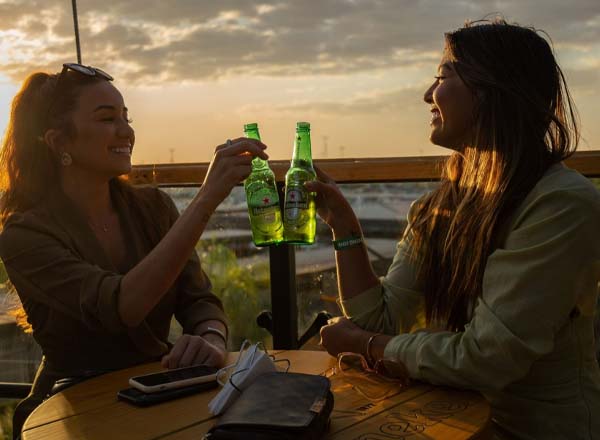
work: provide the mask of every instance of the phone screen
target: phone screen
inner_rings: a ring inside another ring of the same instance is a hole
[[[196,366],[172,370],[159,373],[135,377],[135,381],[145,386],[154,386],[166,383],[181,381],[201,376],[213,375],[219,370],[216,368],[203,365]]]

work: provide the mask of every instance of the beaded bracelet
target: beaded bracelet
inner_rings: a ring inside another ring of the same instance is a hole
[[[352,236],[332,241],[335,251],[340,251],[363,243],[363,239],[362,236]]]

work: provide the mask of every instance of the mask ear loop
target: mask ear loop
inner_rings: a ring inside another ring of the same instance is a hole
[[[242,391],[241,390],[233,381],[233,377],[238,374],[248,370],[248,368],[244,368],[244,369],[234,372],[230,377],[228,381],[233,388],[239,393],[241,394]]]
[[[287,373],[289,369],[291,364],[289,360],[287,359],[277,359],[276,360],[275,355],[269,353],[267,349],[265,347],[262,341],[260,341],[255,345],[259,348],[264,352],[267,357],[271,359],[273,363],[286,362],[288,364],[285,370],[286,374]]]
[[[281,358],[283,359],[273,359],[273,363],[275,364],[284,362],[285,363],[287,364],[284,371],[282,372],[286,373],[288,372],[291,366],[291,364],[290,360],[286,358]]]
[[[267,350],[262,341],[260,341],[256,343],[257,349],[261,349],[265,354],[267,356],[272,358],[274,356],[270,354],[269,354]]]
[[[269,354],[265,347],[262,341],[261,341],[256,344],[256,345],[264,351],[264,352],[272,361],[275,364],[283,362],[287,363],[287,365],[284,371],[286,373],[289,371],[291,364],[290,360],[286,358],[278,359],[276,359],[275,355],[271,354]]]
[[[227,382],[222,379],[222,375],[227,373],[230,369],[235,369],[239,363],[243,353],[250,345],[250,341],[246,339],[241,344],[238,357],[234,363],[223,367],[217,371],[216,376],[217,383],[221,386],[224,386]]]
[[[240,373],[247,371],[251,368],[254,363],[254,359],[256,354],[262,345],[262,343],[260,342],[252,346],[248,347],[248,350],[255,348],[251,355],[249,362],[250,367],[244,368],[240,370],[236,371],[230,376],[228,381],[233,388],[240,393],[242,392],[240,388],[233,382],[233,377]],[[250,343],[247,340],[243,342],[246,342]],[[263,345],[263,350],[266,352]],[[241,358],[241,352],[240,355]],[[238,360],[239,363],[239,357]],[[236,364],[237,367],[237,361]]]

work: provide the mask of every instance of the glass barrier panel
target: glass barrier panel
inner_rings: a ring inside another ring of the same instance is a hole
[[[257,248],[252,242],[245,195],[243,187],[235,187],[230,194],[221,204],[211,218],[196,247],[203,269],[211,280],[213,293],[219,297],[223,303],[229,320],[229,348],[235,351],[246,338],[254,342],[262,341],[268,349],[272,347],[272,339],[270,334],[256,324],[256,317],[264,309],[270,310],[270,287],[269,254],[268,248]],[[186,188],[164,188],[174,201],[181,213],[186,208],[198,191],[194,186]],[[173,318],[170,338],[173,342],[181,333],[181,327]]]

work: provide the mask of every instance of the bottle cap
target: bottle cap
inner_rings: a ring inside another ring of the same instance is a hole
[[[310,123],[306,122],[297,122],[297,130],[310,130]]]
[[[256,123],[249,123],[244,125],[244,131],[252,130],[256,130],[258,128],[258,124]]]

